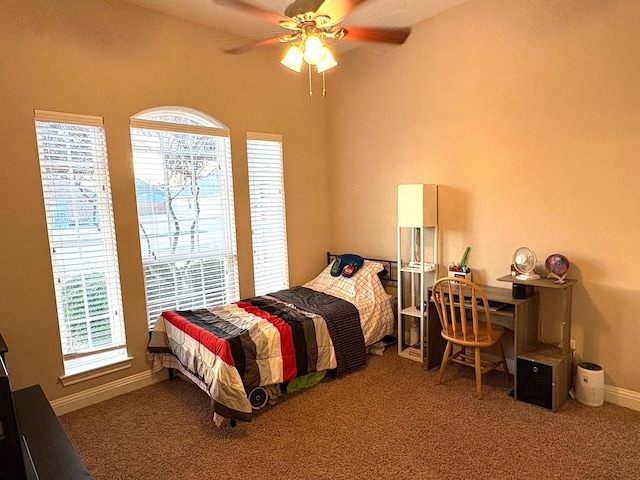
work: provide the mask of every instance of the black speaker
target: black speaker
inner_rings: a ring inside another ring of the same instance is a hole
[[[525,299],[533,295],[534,291],[533,286],[529,285],[513,283],[512,286],[512,298],[517,299]]]

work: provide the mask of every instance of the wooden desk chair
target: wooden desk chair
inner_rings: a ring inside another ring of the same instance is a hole
[[[435,282],[432,289],[432,300],[436,307],[442,326],[441,336],[447,341],[437,380],[440,385],[445,368],[450,361],[466,366],[475,367],[477,397],[482,399],[481,384],[481,378],[483,374],[501,366],[510,382],[510,377],[500,339],[504,332],[504,328],[498,325],[492,326],[487,298],[481,288],[472,282],[462,278],[444,277]],[[481,360],[481,349],[493,346],[499,344],[500,359],[493,363]],[[478,309],[483,308],[484,321],[479,321]],[[474,355],[466,355],[467,346],[474,349]],[[460,308],[460,298],[464,302],[466,296],[465,308]],[[454,345],[458,345],[461,348],[454,353]]]

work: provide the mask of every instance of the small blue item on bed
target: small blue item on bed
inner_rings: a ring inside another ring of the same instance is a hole
[[[344,254],[336,256],[330,272],[333,277],[337,277],[341,275],[344,277],[349,278],[353,276],[364,264],[364,258],[355,254]]]

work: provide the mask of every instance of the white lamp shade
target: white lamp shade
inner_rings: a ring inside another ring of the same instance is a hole
[[[296,45],[292,45],[287,51],[280,63],[290,69],[300,74],[302,68],[303,58],[303,53],[301,49]]]
[[[305,39],[304,46],[304,58],[305,62],[312,65],[316,65],[324,58],[325,54],[325,49],[323,45],[322,41],[318,35],[310,35]]]
[[[327,47],[324,46],[325,54],[321,61],[317,65],[317,73],[321,73],[330,69],[338,65],[337,61],[335,59],[330,51]]]
[[[417,227],[434,226],[438,224],[437,193],[437,185],[419,184],[411,184],[407,185],[398,185],[398,226],[407,227]]]

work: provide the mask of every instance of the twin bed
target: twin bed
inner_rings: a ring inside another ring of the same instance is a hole
[[[391,295],[386,293],[383,282],[394,282],[395,261],[367,259],[354,255],[335,255],[327,253],[328,265],[319,275],[306,284],[224,305],[188,311],[164,311],[157,321],[151,334],[148,349],[152,357],[154,373],[163,368],[177,369],[209,395],[211,399],[215,423],[220,426],[224,419],[251,421],[253,412],[284,393],[315,384],[329,371],[338,376],[366,365],[367,349],[386,336],[393,334],[395,325]]]

